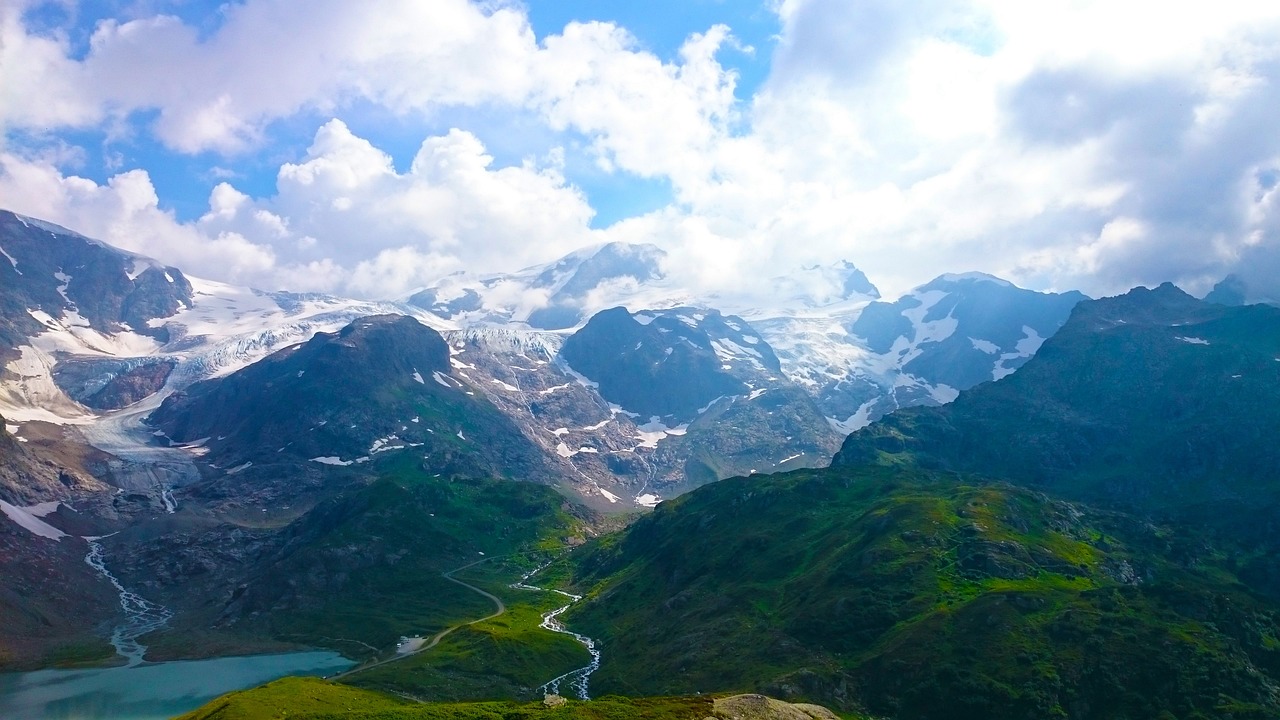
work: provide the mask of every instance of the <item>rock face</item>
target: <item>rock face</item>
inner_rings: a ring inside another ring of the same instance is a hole
[[[692,420],[639,414],[602,396],[597,383],[571,368],[561,352],[566,339],[560,334],[508,326],[479,326],[446,334],[452,349],[453,375],[483,394],[537,444],[588,503],[602,509],[618,509],[672,497],[691,487],[739,473],[825,464],[840,440],[807,395],[783,377],[757,369],[742,376],[743,394],[722,396],[691,413]],[[707,322],[713,316],[693,310]]]
[[[54,380],[72,398],[88,407],[100,410],[113,410],[131,405],[159,391],[164,385],[176,365],[176,361],[168,358],[131,358],[120,360],[112,358],[96,358],[81,356],[69,356],[62,359],[54,369]]]
[[[560,355],[579,373],[597,383],[603,398],[643,417],[656,416],[677,422],[689,422],[717,398],[750,393],[753,379],[779,379],[780,367],[772,350],[744,320],[712,311],[684,308],[666,311],[649,311],[632,314],[620,307],[598,313],[580,330],[566,340]]]
[[[13,356],[13,350],[31,337],[45,330],[48,322],[30,313],[34,311],[74,327],[82,327],[109,334],[126,330],[167,341],[166,332],[148,325],[151,320],[170,316],[192,302],[192,286],[180,271],[147,258],[105,245],[58,226],[0,210],[0,356]]]

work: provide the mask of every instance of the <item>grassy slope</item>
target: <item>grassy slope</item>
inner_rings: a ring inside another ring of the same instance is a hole
[[[289,539],[250,584],[240,615],[251,617],[256,610],[264,613],[270,634],[280,639],[334,647],[353,657],[364,657],[363,643],[387,649],[402,635],[431,635],[445,627],[492,613],[491,601],[442,577],[442,573],[479,559],[533,551],[552,551],[583,530],[583,523],[568,512],[562,497],[548,486],[486,479],[436,477],[423,471],[407,453],[398,462],[388,465],[382,479],[321,504],[286,530]]]
[[[197,710],[182,716],[177,720],[274,720],[281,718],[316,720],[703,720],[710,717],[720,718],[710,697],[621,698],[609,697],[589,702],[569,701],[558,707],[549,707],[540,702],[519,703],[505,702],[415,704],[385,694],[352,688],[312,678],[286,678],[255,689],[228,694],[209,703]]]
[[[1164,529],[1062,503],[1014,487],[968,484],[954,477],[885,468],[843,469],[726,480],[664,504],[628,532],[576,552],[571,571],[591,600],[567,618],[573,628],[604,639],[602,667],[592,681],[598,692],[661,694],[758,689],[903,718],[1152,718],[1167,710],[1177,717],[1269,717],[1280,711],[1275,689],[1280,670],[1275,607],[1252,596],[1211,552],[1203,552],[1188,564],[1173,551],[1179,539]]]
[[[848,437],[834,464],[902,464],[973,473],[1043,488],[1062,496],[1176,518],[1195,516],[1200,505],[1243,501],[1243,505],[1280,505],[1275,479],[1280,449],[1272,440],[1280,428],[1280,405],[1274,401],[1280,378],[1280,309],[1264,306],[1229,308],[1199,302],[1170,287],[1080,304],[1070,320],[1018,373],[967,392],[949,406],[903,410]]]
[[[499,596],[508,607],[505,615],[461,628],[446,637],[433,649],[344,678],[343,682],[366,688],[398,692],[433,701],[450,701],[492,699],[534,699],[537,687],[562,674],[587,665],[591,659],[585,648],[570,637],[539,628],[541,613],[564,605],[568,599],[555,593],[513,589],[508,586],[522,575],[523,569],[518,564],[496,560],[459,573],[457,577]]]

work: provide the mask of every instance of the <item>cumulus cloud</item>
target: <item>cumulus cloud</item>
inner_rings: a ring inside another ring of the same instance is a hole
[[[783,0],[770,4],[780,26],[768,80],[750,97],[738,97],[738,77],[717,55],[734,41],[732,28],[716,25],[689,36],[674,58],[658,58],[624,27],[579,21],[539,39],[519,4],[383,0],[367,3],[250,0],[225,7],[218,27],[207,34],[166,15],[100,23],[82,56],[62,37],[31,32],[18,8],[0,11],[0,122],[6,130],[40,134],[47,140],[5,157],[0,189],[22,209],[168,257],[223,257],[218,272],[266,284],[387,295],[458,269],[482,272],[550,260],[581,245],[613,240],[658,243],[670,252],[672,271],[699,291],[724,293],[792,267],[850,259],[889,295],[947,271],[984,270],[1042,289],[1077,288],[1100,295],[1172,279],[1200,292],[1231,270],[1280,297],[1280,273],[1258,272],[1280,259],[1276,190],[1280,169],[1280,137],[1270,129],[1280,105],[1280,6],[1239,0],[1197,5],[1146,2],[931,0],[924,6],[877,0]],[[185,225],[163,211],[145,171],[124,171],[102,186],[60,171],[75,150],[55,149],[58,129],[139,124],[177,153],[236,152],[268,142],[270,123],[319,112],[338,118],[321,126],[308,149],[280,167],[273,193],[248,195],[230,178],[211,187],[208,213]],[[427,136],[406,170],[340,120],[356,101],[412,123],[451,106],[521,114],[545,133],[545,145],[520,164],[499,167],[470,127]],[[602,172],[669,181],[673,203],[595,231],[590,200],[567,176],[562,148],[582,142]]]
[[[347,268],[369,260],[371,264],[357,274],[374,278],[375,268],[388,263],[394,254],[377,261],[383,252],[412,249],[435,260],[409,263],[419,284],[432,277],[427,269],[451,270],[461,266],[515,269],[550,254],[565,253],[590,242],[589,225],[593,212],[583,194],[565,181],[554,154],[543,161],[529,160],[520,165],[495,168],[482,143],[470,132],[458,130],[424,140],[406,172],[397,172],[389,155],[356,135],[342,122],[334,119],[320,128],[303,161],[283,165],[278,172],[276,196],[252,200],[225,183],[214,190],[209,211],[197,224],[208,233],[232,230],[258,237],[271,236],[275,245],[308,262],[328,258]],[[412,279],[406,275],[404,281],[382,287],[403,288]]]
[[[544,165],[531,160],[520,165],[496,168],[479,139],[461,129],[424,140],[408,171],[398,174],[387,154],[353,133],[339,120],[322,125],[303,161],[279,168],[277,195],[254,199],[225,181],[211,189],[208,211],[192,223],[183,223],[163,209],[147,171],[135,169],[113,176],[104,186],[77,176],[64,176],[52,163],[0,154],[0,194],[9,209],[57,222],[125,248],[189,269],[193,274],[263,287],[343,292],[365,297],[397,297],[450,272],[469,267],[494,267],[513,270],[550,255],[562,254],[592,242],[591,209],[581,192],[565,182],[553,156]]]

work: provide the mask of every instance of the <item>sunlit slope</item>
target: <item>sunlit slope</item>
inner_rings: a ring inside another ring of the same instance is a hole
[[[604,662],[592,681],[599,692],[654,694],[756,689],[899,718],[1155,717],[1166,710],[1178,717],[1220,717],[1228,706],[1237,717],[1265,717],[1280,710],[1274,690],[1280,671],[1275,606],[1251,594],[1230,571],[1230,558],[1206,549],[1188,562],[1182,532],[1052,499],[1031,491],[920,471],[839,468],[723,481],[662,505],[624,534],[579,552],[573,561],[574,584],[590,597],[569,619],[570,625],[604,640]]]

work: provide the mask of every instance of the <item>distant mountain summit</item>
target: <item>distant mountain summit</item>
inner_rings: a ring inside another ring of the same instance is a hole
[[[1264,305],[1232,307],[1199,301],[1167,283],[1154,289],[1139,288],[1117,297],[1079,303],[1069,320],[1020,371],[1002,380],[974,388],[945,407],[904,409],[849,437],[834,462],[845,465],[910,462],[925,467],[984,474],[1044,488],[1069,496],[1146,511],[1182,513],[1207,502],[1275,503],[1280,497],[1275,481],[1280,454],[1265,438],[1280,432],[1280,410],[1274,400],[1280,388],[1280,308]]]
[[[910,291],[893,302],[871,301],[830,314],[800,314],[752,321],[779,355],[784,373],[807,387],[835,428],[847,434],[901,407],[942,404],[954,399],[959,391],[1008,375],[1025,363],[1066,319],[1075,304],[1086,297],[1078,292],[1058,294],[1029,291],[987,274],[971,273],[959,275],[944,275]]]
[[[13,358],[17,348],[36,335],[54,329],[85,338],[87,342],[104,341],[106,336],[124,332],[150,337],[161,343],[169,341],[167,330],[151,321],[168,317],[192,303],[194,289],[181,271],[148,258],[118,249],[53,224],[0,210],[0,358]]]
[[[654,245],[635,245],[615,242],[574,252],[553,263],[531,267],[516,273],[484,276],[473,276],[463,273],[448,276],[411,296],[408,302],[445,318],[465,323],[484,322],[523,322],[536,329],[560,330],[574,327],[586,319],[598,302],[589,297],[593,292],[604,297],[624,296],[664,278],[661,265],[667,254]]]
[[[778,359],[772,350],[742,318],[721,315],[718,311],[689,308],[631,313],[621,306],[598,313],[580,330],[566,340],[560,354],[575,370],[599,384],[602,397],[644,417],[655,416],[678,422],[687,422],[719,398],[749,394],[757,383],[765,387],[769,380],[777,382],[781,373]]]

